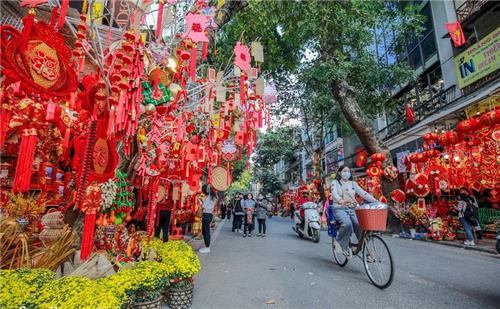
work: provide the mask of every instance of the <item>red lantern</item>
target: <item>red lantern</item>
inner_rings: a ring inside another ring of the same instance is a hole
[[[380,177],[382,174],[382,169],[380,169],[377,165],[373,164],[371,164],[366,171],[366,172],[370,177],[375,178]]]
[[[386,157],[385,153],[375,153],[371,155],[371,158],[372,162],[381,162],[385,160],[386,158]]]
[[[461,139],[457,132],[453,131],[449,131],[439,135],[438,140],[441,145],[445,146],[454,145],[460,142],[462,140]]]
[[[430,149],[425,152],[425,155],[430,159],[436,158],[442,153],[436,149]]]
[[[496,109],[482,114],[480,117],[480,123],[484,125],[492,126],[500,123],[500,109]]]
[[[438,136],[437,133],[431,132],[427,133],[422,136],[423,141],[426,142],[431,142],[437,140]]]
[[[477,118],[471,118],[459,122],[457,125],[457,129],[456,130],[461,133],[468,133],[473,132],[477,130],[482,126]]]
[[[409,158],[410,162],[417,164],[421,163],[425,163],[428,159],[427,155],[423,153],[413,153],[409,155]]]

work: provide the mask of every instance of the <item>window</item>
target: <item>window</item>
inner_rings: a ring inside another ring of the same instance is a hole
[[[422,65],[422,60],[420,52],[420,48],[416,47],[410,53],[408,58],[410,67],[414,69],[415,69]]]
[[[437,50],[436,47],[434,35],[433,33],[429,33],[424,39],[421,44],[422,51],[424,60],[425,61],[427,60],[435,54]]]

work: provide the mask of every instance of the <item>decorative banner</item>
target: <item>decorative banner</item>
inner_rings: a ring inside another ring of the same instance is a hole
[[[500,43],[500,27],[481,40],[473,45],[464,52],[455,57],[455,70],[458,80],[460,88],[463,88],[484,77],[500,68],[500,48],[497,47]]]

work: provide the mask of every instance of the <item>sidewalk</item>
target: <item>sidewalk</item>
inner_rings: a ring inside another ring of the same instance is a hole
[[[196,252],[200,249],[204,247],[204,243],[203,238],[201,233],[195,237],[191,235],[185,235],[184,239],[193,249]],[[225,221],[217,217],[216,217],[212,228],[211,229],[211,243],[213,244],[215,241],[221,229],[225,222]]]
[[[496,248],[495,249],[496,243],[496,239],[483,239],[477,242],[475,246],[468,246],[463,244],[463,241],[458,240],[454,241],[447,241],[443,240],[439,241],[419,239],[414,239],[405,237],[401,237],[396,234],[392,234],[392,238],[399,238],[403,239],[421,241],[430,242],[443,245],[450,246],[476,251],[493,254],[497,255]]]

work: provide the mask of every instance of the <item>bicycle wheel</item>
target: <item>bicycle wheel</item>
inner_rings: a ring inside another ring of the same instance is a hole
[[[348,260],[346,256],[341,252],[336,252],[335,238],[333,237],[331,237],[332,241],[332,250],[335,262],[340,266],[343,267],[347,264]]]
[[[392,257],[388,247],[383,239],[377,235],[367,235],[363,249],[363,261],[366,272],[371,282],[380,289],[384,289],[390,286],[393,280],[394,274],[394,267]]]

